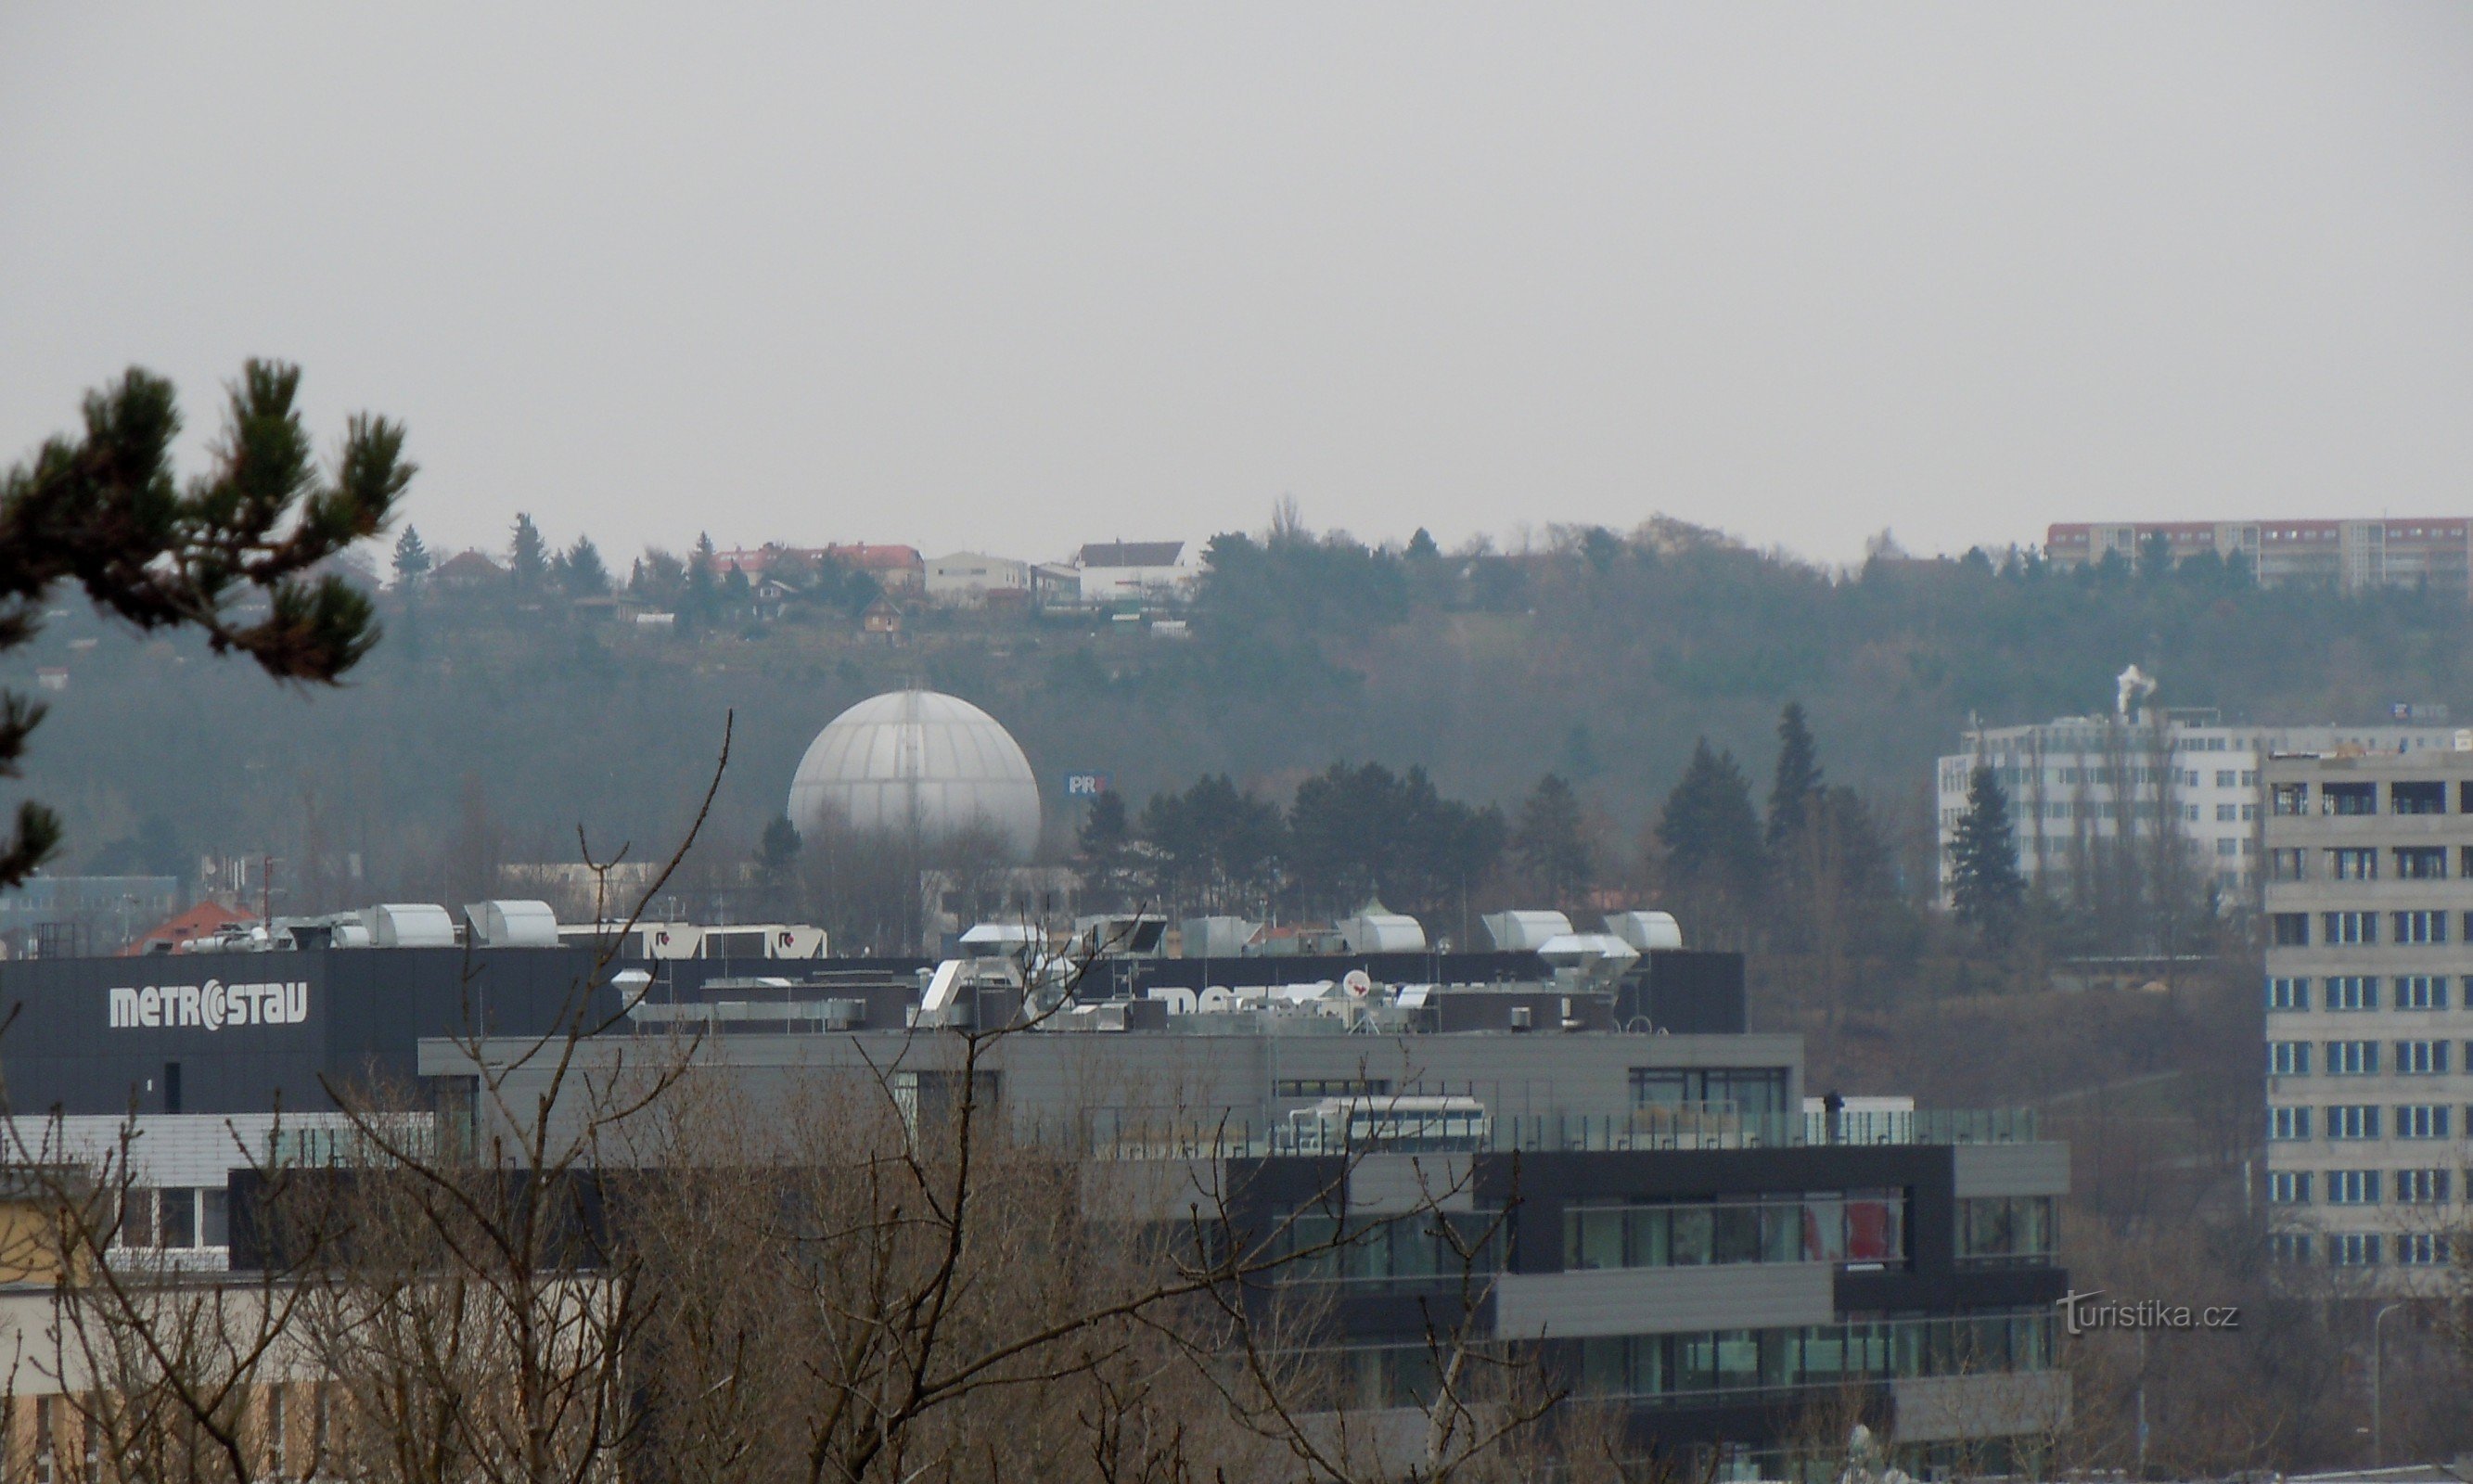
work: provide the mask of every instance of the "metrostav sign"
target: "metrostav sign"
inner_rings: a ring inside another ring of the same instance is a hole
[[[228,985],[211,978],[200,984],[109,988],[108,993],[108,1024],[110,1028],[200,1028],[215,1032],[229,1027],[303,1023],[308,1016],[308,982],[285,981]]]

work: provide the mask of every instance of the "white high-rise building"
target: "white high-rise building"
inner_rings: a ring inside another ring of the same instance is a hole
[[[2265,826],[2267,1195],[2272,1248],[2286,1262],[2345,1289],[2393,1296],[2446,1294],[2455,1272],[2449,1246],[2465,1217],[2465,1077],[2473,1065],[2473,736],[2466,751],[2269,758],[2265,770],[2269,808]]]
[[[2008,797],[2021,874],[2030,880],[2058,877],[2082,867],[2090,852],[2125,838],[2152,839],[2169,829],[2187,840],[2225,898],[2253,900],[2260,878],[2263,757],[2275,753],[2407,754],[2454,748],[2457,732],[2449,727],[2222,724],[2214,710],[2141,709],[2125,714],[2064,717],[2043,724],[1967,730],[1958,752],[1939,758],[1935,777],[1940,886],[1945,903],[1951,883],[1951,845],[1967,805],[1972,771],[1980,763],[1991,767]]]

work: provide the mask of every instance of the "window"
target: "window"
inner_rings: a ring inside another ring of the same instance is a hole
[[[2308,1074],[2310,1044],[2305,1041],[2270,1041],[2269,1045],[2269,1073],[2274,1076],[2296,1076]]]
[[[2380,1199],[2381,1172],[2376,1170],[2350,1169],[2326,1171],[2325,1176],[2326,1203],[2330,1205],[2376,1205]]]
[[[2450,1172],[2443,1168],[2396,1169],[2392,1176],[2393,1199],[2399,1204],[2444,1204],[2449,1200]]]
[[[2309,945],[2308,916],[2303,913],[2276,913],[2271,918],[2274,945],[2280,947],[2299,947]]]
[[[2371,880],[2377,878],[2377,850],[2367,848],[2341,848],[2329,850],[2329,878],[2337,880]]]
[[[2459,784],[2460,801],[2458,805],[2461,813],[2473,813],[2473,781],[2463,781]]]
[[[2448,1070],[2449,1041],[2441,1040],[2408,1040],[2395,1042],[2395,1070],[2398,1074],[2413,1075],[2443,1074]]]
[[[1774,1262],[1829,1262],[1878,1267],[1906,1261],[1907,1196],[1901,1189],[1750,1197],[1717,1202],[1644,1203],[1597,1200],[1575,1202],[1565,1209],[1565,1264],[1567,1271]],[[2041,1253],[2049,1253],[2050,1200],[2044,1199],[2043,1211]],[[1439,1258],[1419,1268],[1420,1273],[1447,1271]],[[1961,1226],[1968,1216],[1961,1202]]]
[[[2448,980],[2442,975],[2405,975],[2395,978],[2393,1003],[2397,1010],[2445,1010],[2448,1002]]]
[[[2238,770],[2217,770],[2215,774],[2215,786],[2219,788],[2231,788],[2237,785]]]
[[[2448,1137],[2449,1110],[2445,1105],[2398,1105],[2394,1111],[2394,1137],[2399,1139],[2443,1139]]]
[[[2307,815],[2307,783],[2281,783],[2272,786],[2272,811],[2278,817],[2294,817]]]
[[[2239,854],[2241,842],[2235,838],[2218,838],[2215,844],[2216,854],[2221,857],[2233,857]]]
[[[1273,1096],[1280,1099],[1317,1099],[1327,1097],[1388,1096],[1392,1091],[1392,1083],[1387,1079],[1343,1078],[1275,1079]]]
[[[2240,777],[2240,783],[2242,787],[2254,789],[2258,786],[2260,776],[2258,770],[2242,770]]]
[[[2249,823],[2255,823],[2259,819],[2258,806],[2254,803],[2243,803],[2240,807],[2240,817],[2243,822]]]
[[[2324,1008],[2330,1011],[2368,1011],[2378,1009],[2378,979],[2374,976],[2329,976],[2325,982]]]
[[[2218,823],[2235,823],[2239,817],[2239,806],[2235,803],[2219,803],[2216,807],[2215,816]]]
[[[1730,1105],[1735,1112],[1747,1114],[1782,1113],[1786,1107],[1787,1069],[1775,1068],[1694,1068],[1685,1069],[1633,1068],[1628,1076],[1635,1109],[1707,1104]]]
[[[163,1189],[158,1192],[159,1244],[165,1249],[188,1249],[197,1246],[195,1191],[184,1189]]]
[[[2401,879],[2443,879],[2446,875],[2446,850],[2444,847],[2396,848],[2394,851],[2397,877]]]
[[[2268,981],[2268,1009],[2271,1011],[2305,1011],[2310,1008],[2309,980],[2303,977],[2270,977]]]
[[[2376,1233],[2331,1233],[2326,1237],[2329,1265],[2342,1267],[2375,1266],[2380,1262],[2381,1239]]]
[[[2325,1070],[2329,1076],[2372,1075],[2378,1071],[2378,1041],[2365,1040],[2329,1041],[2324,1045]]]
[[[2379,1138],[2380,1112],[2376,1105],[2336,1105],[2324,1109],[2327,1139],[2339,1141],[2372,1140]]]
[[[2440,781],[2398,781],[2389,785],[2391,812],[2398,815],[2437,815],[2446,813],[2445,785]]]
[[[2449,1239],[2443,1234],[2428,1233],[2398,1233],[2395,1238],[2395,1259],[2400,1264],[2413,1266],[2444,1265],[2450,1261]]]
[[[2269,1139],[2273,1141],[2295,1141],[2308,1140],[2311,1137],[2311,1110],[2307,1107],[2274,1107],[2269,1109]]]
[[[2182,806],[2182,817],[2185,822],[2195,823],[2199,821],[2201,817],[2200,806],[2195,803],[2190,803]]]
[[[1960,1261],[1981,1265],[2008,1263],[2013,1265],[2050,1258],[2056,1248],[2055,1204],[2050,1196],[1965,1198],[1957,1203],[1958,1234],[1957,1255]]]
[[[2309,1234],[2297,1233],[2275,1233],[2268,1235],[2269,1255],[2271,1261],[2288,1264],[2309,1263],[2312,1259],[2312,1239]]]
[[[2399,945],[2428,945],[2447,943],[2448,937],[2448,913],[2437,910],[2397,911],[2393,916],[2394,942]]]
[[[2368,782],[2342,782],[2320,784],[2322,814],[2340,816],[2367,816],[2376,814],[2376,785]]]
[[[2377,913],[2365,911],[2341,911],[2323,913],[2324,943],[2331,945],[2368,945],[2377,943]]]
[[[2270,1202],[2281,1205],[2305,1205],[2311,1203],[2312,1176],[2309,1172],[2272,1171],[2269,1177]]]
[[[2273,879],[2279,881],[2298,881],[2305,878],[2307,853],[2303,849],[2279,847],[2270,850],[2270,873]]]

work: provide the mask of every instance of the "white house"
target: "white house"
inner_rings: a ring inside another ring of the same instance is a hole
[[[959,552],[926,561],[924,567],[924,591],[930,602],[950,607],[982,607],[997,595],[1012,595],[1026,600],[1031,586],[1031,568],[1029,562],[972,552]]]
[[[1102,606],[1127,601],[1182,603],[1189,596],[1194,571],[1182,562],[1183,541],[1086,543],[1074,556],[1072,565],[1080,571],[1080,601],[1086,605]]]

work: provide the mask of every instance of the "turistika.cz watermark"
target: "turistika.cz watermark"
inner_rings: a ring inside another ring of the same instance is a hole
[[[2081,1293],[2072,1291],[2056,1301],[2068,1334],[2074,1336],[2103,1330],[2233,1330],[2241,1328],[2241,1311],[2237,1305],[2194,1306],[2151,1300],[2129,1303],[2105,1302],[2103,1289]]]

